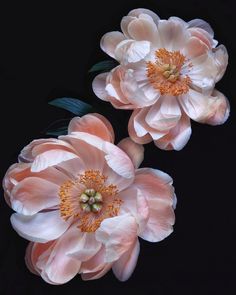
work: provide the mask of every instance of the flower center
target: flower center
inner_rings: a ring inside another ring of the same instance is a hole
[[[159,90],[162,95],[167,94],[173,95],[175,96],[183,94],[188,92],[191,80],[188,75],[184,75],[181,71],[186,61],[185,56],[178,51],[172,51],[174,52],[169,51],[164,48],[161,48],[155,52],[156,59],[154,63],[150,61],[147,64],[147,76],[150,82],[155,89]],[[191,67],[191,65],[189,64],[186,66]]]
[[[107,218],[117,216],[122,202],[117,196],[118,192],[116,185],[111,184],[107,184],[107,178],[98,171],[96,170],[87,170],[75,180],[69,180],[62,185],[61,185],[59,193],[60,201],[60,212],[61,216],[64,220],[68,220],[69,218],[73,218],[77,221],[82,232],[95,232],[103,220]]]

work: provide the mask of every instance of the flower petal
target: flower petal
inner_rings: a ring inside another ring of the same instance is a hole
[[[77,146],[84,142],[85,143],[89,146],[96,148],[96,149],[104,154],[105,159],[108,166],[119,175],[125,178],[132,178],[134,175],[134,168],[132,163],[128,156],[120,149],[114,145],[108,142],[103,141],[99,137],[82,132],[75,132],[77,133],[73,133],[70,135],[60,137],[71,142],[72,145]],[[75,148],[78,149],[79,151],[79,148]]]
[[[142,8],[137,8],[139,9],[134,9],[130,11],[128,15],[134,17],[140,17],[138,16],[143,15],[145,14],[151,16],[155,24],[157,25],[159,20],[160,20],[159,16],[155,13],[152,11],[148,9]]]
[[[79,157],[76,154],[69,152],[61,150],[53,149],[55,150],[50,150],[38,155],[32,164],[31,169],[32,172],[39,172],[49,167],[54,166],[64,161],[65,161]]]
[[[229,117],[230,107],[228,99],[220,92],[215,89],[212,94],[212,96],[215,100],[215,101],[212,107],[212,111],[208,118],[206,118],[202,121],[200,122],[205,123],[212,125],[219,125],[225,123],[225,122],[228,118]]]
[[[158,31],[160,36],[160,40],[161,42],[158,47],[162,47],[170,51],[174,51],[182,49],[186,43],[190,36],[190,34],[187,30],[185,24],[184,26],[183,22],[176,19],[171,19],[167,20],[160,20],[158,24]]]
[[[82,262],[86,261],[90,259],[99,252],[100,249],[102,245],[101,244],[101,243],[96,240],[94,233],[82,233],[81,237],[78,237],[77,240],[75,247],[69,251],[66,252],[66,254]]]
[[[151,242],[157,242],[162,240],[168,236],[173,230],[172,226],[173,226],[175,219],[173,207],[175,198],[174,192],[174,188],[172,186],[172,179],[166,174],[160,171],[152,169],[146,168],[137,170],[136,176],[134,184],[141,192],[147,200],[149,209],[149,218],[143,231],[144,232],[139,233],[139,236],[144,239]]]
[[[145,118],[144,114],[146,115],[147,111],[148,110],[140,109],[142,110],[136,109],[138,110],[134,110],[129,120],[128,127],[129,136],[130,136],[133,141],[139,144],[144,144],[148,143],[152,141],[152,138],[148,132],[146,128],[147,126],[146,127],[147,124],[144,119]]]
[[[102,222],[100,227],[96,232],[96,239],[104,244],[106,249],[105,260],[107,262],[111,262],[116,260],[120,258],[123,253],[124,253],[132,246],[134,239],[136,239],[138,227],[134,217],[129,214],[118,216],[111,218],[106,219]]]
[[[93,81],[92,83],[92,87],[94,92],[97,97],[105,101],[109,101],[108,100],[107,98],[108,94],[105,88],[106,88],[106,80],[109,73],[102,73],[98,75],[97,75]]]
[[[179,96],[179,101],[183,109],[188,116],[192,119],[198,122],[204,122],[214,111],[214,107],[215,99],[213,99],[209,96],[198,92],[194,90],[190,89],[188,93],[183,95]]]
[[[28,177],[23,180],[17,185],[13,188],[11,195],[11,204],[13,209],[18,213],[25,215],[32,215],[44,209],[47,209],[55,206],[59,204],[59,195],[58,197],[59,186],[48,181],[37,177]]]
[[[153,20],[152,17],[146,14],[140,14],[138,18],[132,20],[128,25],[127,30],[130,37],[135,40],[139,41],[146,40],[151,42],[155,42],[156,41],[157,33],[157,26]]]
[[[211,37],[214,37],[214,32],[210,25],[205,21],[201,19],[194,19],[188,22],[190,28],[195,27],[200,28],[204,30],[209,33]]]
[[[155,141],[154,142],[156,146],[162,149],[166,150],[170,150],[174,149],[179,151],[180,150],[185,146],[189,139],[191,135],[191,129],[190,120],[188,116],[185,115],[187,114],[182,114],[181,119],[180,119],[175,127],[169,130],[169,132],[161,138]]]
[[[155,129],[156,129],[161,132],[164,132],[176,126],[181,116],[181,110],[178,102],[175,97],[168,95],[164,96],[162,96],[150,109],[147,114],[145,119],[148,125]]]
[[[138,240],[137,238],[132,247],[126,252],[116,261],[114,263],[112,268],[115,275],[120,281],[125,281],[129,279],[133,272],[136,266],[140,250],[140,245]]]
[[[114,142],[114,132],[112,127],[109,121],[103,116],[95,113],[96,114],[87,114],[80,118],[81,117],[76,117],[71,120],[68,129],[68,134],[72,133],[73,132],[87,132],[87,133],[95,135],[106,141],[113,142]]]
[[[125,39],[125,37],[121,32],[117,31],[113,31],[113,32],[106,33],[102,38],[100,44],[102,50],[106,53],[113,58],[115,58],[115,50],[118,44]]]
[[[32,216],[27,216],[16,213],[12,214],[11,219],[11,223],[13,227],[19,235],[28,240],[36,242],[44,243],[48,241],[56,239],[62,235],[66,231],[70,224],[69,221],[65,222],[60,216],[60,214],[58,210],[53,211],[38,213]]]
[[[68,254],[76,247],[78,239],[81,235],[81,233],[77,227],[78,226],[72,226],[71,228],[56,241],[55,241],[53,245],[45,251],[40,251],[35,259],[37,259],[36,265],[43,279],[49,283],[54,284],[64,284],[70,280],[80,271],[81,261],[72,257]]]
[[[224,45],[220,45],[213,51],[214,55],[214,59],[217,69],[218,70],[217,75],[215,79],[215,82],[217,82],[221,79],[225,72],[228,64],[228,55],[227,50]]]
[[[133,163],[135,168],[138,168],[142,162],[144,158],[144,148],[143,146],[138,144],[133,141],[128,137],[120,141],[117,146],[121,149],[129,156]]]
[[[115,57],[120,63],[125,65],[129,63],[133,63],[141,61],[143,59],[149,54],[150,50],[150,42],[146,41],[145,41],[123,40],[116,48],[115,53]]]

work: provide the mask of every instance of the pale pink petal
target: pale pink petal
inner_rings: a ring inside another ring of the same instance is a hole
[[[218,71],[217,74],[216,79],[215,77],[215,82],[217,82],[221,79],[225,72],[228,64],[228,55],[227,50],[224,45],[219,45],[213,52],[214,56],[214,60]]]
[[[54,166],[64,161],[65,161],[79,157],[76,154],[69,152],[61,150],[53,149],[54,150],[50,150],[38,155],[34,160],[31,167],[31,171],[34,172],[39,172],[49,167]]]
[[[189,28],[188,30],[191,34],[191,36],[197,37],[199,39],[209,48],[207,49],[211,49],[216,46],[217,43],[216,42],[209,33],[202,29],[200,28],[196,28],[196,27],[194,28]]]
[[[145,41],[144,41],[124,40],[116,47],[115,54],[116,59],[122,64],[127,65],[125,64],[138,62],[142,60],[149,54],[150,50],[150,42],[146,41]]]
[[[173,226],[175,219],[173,207],[175,201],[174,189],[172,186],[172,179],[166,174],[160,171],[148,168],[138,169],[134,183],[134,184],[141,192],[147,200],[149,209],[149,218],[146,224],[146,226],[140,234],[139,232],[139,236],[144,239],[151,242],[157,242],[162,240],[168,236],[173,230]]]
[[[105,258],[106,262],[111,262],[116,260],[132,246],[133,242],[137,235],[138,227],[134,217],[128,213],[124,215],[118,216],[111,218],[106,219],[102,222],[100,227],[96,232],[96,239],[101,242],[105,245],[106,251]]]
[[[125,39],[125,37],[122,33],[118,31],[113,31],[115,32],[110,32],[105,34],[102,38],[100,44],[102,50],[110,56],[114,58],[115,56],[114,52],[118,44]]]
[[[69,125],[68,128],[68,134],[72,133],[73,132],[87,132],[87,133],[95,135],[106,141],[113,142],[114,142],[114,132],[112,127],[110,123],[104,116],[97,114],[87,114],[80,118],[81,117],[76,117],[71,120]]]
[[[159,20],[160,20],[159,16],[155,13],[152,11],[148,9],[142,8],[137,8],[139,9],[134,9],[130,11],[128,15],[132,17],[140,17],[138,16],[143,15],[145,14],[151,16],[155,24],[157,25]]]
[[[191,59],[205,54],[209,51],[209,47],[202,41],[199,38],[192,36],[188,41],[183,50],[184,55]]]
[[[96,136],[81,132],[77,132],[67,136],[62,136],[63,139],[70,141],[72,145],[74,145],[78,151],[80,146],[84,143],[84,145],[93,147],[98,150],[105,159],[108,166],[120,176],[128,179],[130,178],[132,179],[134,175],[134,168],[132,163],[128,156],[120,149],[114,145],[108,142],[105,142]],[[87,152],[87,156],[91,157],[91,155]],[[87,163],[86,161],[83,162]]]
[[[38,213],[32,216],[27,216],[16,213],[12,214],[11,219],[11,223],[13,227],[17,232],[22,237],[31,241],[37,242],[44,243],[48,241],[56,239],[62,235],[66,231],[70,224],[70,221],[66,222],[62,219],[58,210],[53,211]]]
[[[129,138],[125,138],[119,142],[117,146],[121,149],[129,156],[133,163],[135,168],[138,168],[142,162],[144,158],[144,148],[143,146],[138,144],[133,141],[128,137]]]
[[[81,237],[79,238],[77,238],[75,246],[69,251],[66,252],[66,254],[82,262],[87,261],[92,258],[92,257],[98,253],[102,245],[101,244],[101,243],[96,240],[95,235],[94,233],[82,233]]]
[[[175,19],[172,19],[168,20],[160,20],[158,24],[158,30],[160,37],[160,42],[161,42],[159,46],[171,51],[174,51],[182,49],[187,41],[188,41],[190,34],[187,30],[185,25],[182,22]]]
[[[47,250],[38,254],[36,266],[40,272],[43,279],[48,282],[52,284],[64,284],[70,280],[80,271],[81,261],[72,257],[68,254],[76,247],[78,239],[83,235],[80,231],[77,226],[73,226],[63,235]]]
[[[135,244],[116,261],[114,263],[112,269],[116,277],[121,281],[125,281],[129,279],[133,272],[136,266],[140,250],[140,245],[138,239],[133,243]]]
[[[213,39],[214,35],[214,32],[210,25],[205,21],[201,19],[195,19],[188,22],[190,28],[200,28],[204,30],[209,33],[209,34]]]
[[[139,144],[144,144],[148,143],[152,141],[152,138],[148,132],[141,124],[137,124],[136,116],[143,110],[139,110],[134,110],[129,120],[128,127],[129,136],[130,136],[132,140]],[[142,121],[144,121],[143,119]]]
[[[53,207],[59,204],[59,195],[58,197],[59,186],[48,181],[37,177],[28,177],[23,180],[18,184],[14,188],[11,193],[11,201],[12,209],[21,214],[26,215],[32,215],[44,209],[48,209]]]
[[[192,88],[207,95],[209,95],[212,91],[214,87],[218,73],[219,72],[216,65],[214,58],[214,56],[210,53],[193,58],[191,61],[192,66],[188,72],[189,73],[187,73],[191,80],[191,88]]]
[[[147,89],[141,87],[140,83],[137,82],[135,76],[135,70],[131,69],[128,69],[125,74],[123,79],[121,81],[121,86],[120,84],[123,93],[130,103],[137,108],[141,108],[146,107],[152,105],[159,99],[160,95],[161,94],[157,91],[156,90],[156,95],[153,95],[153,91],[151,94]]]
[[[181,116],[181,110],[178,102],[175,97],[168,95],[164,96],[162,96],[150,109],[147,114],[145,119],[148,125],[153,128],[159,130],[157,131],[163,132],[167,131],[172,128],[175,127],[179,120]]]
[[[157,26],[150,15],[142,14],[139,16],[140,17],[133,20],[128,24],[127,31],[130,37],[135,40],[139,41],[146,40],[151,42],[155,42],[157,37],[158,32],[157,31]]]
[[[82,273],[81,276],[82,280],[86,281],[89,280],[93,280],[98,279],[102,277],[111,269],[112,265],[110,263],[106,263],[108,264],[105,264],[103,268],[100,270],[96,272],[86,273]]]
[[[202,94],[194,90],[190,89],[188,93],[183,95],[179,96],[179,101],[185,113],[192,119],[199,122],[203,122],[208,118],[209,118],[214,110],[215,99],[212,99],[211,96]]]
[[[124,34],[127,38],[131,38],[128,28],[132,21],[137,21],[144,18],[149,20],[149,26],[146,27],[149,27],[150,25],[152,30],[152,25],[153,23],[157,26],[159,19],[159,17],[152,11],[147,9],[139,8],[140,9],[135,9],[129,12],[128,16],[123,17],[121,21],[121,28]],[[145,25],[144,23],[144,27],[145,29]],[[149,32],[149,31],[150,30],[146,31]]]
[[[51,138],[47,139],[41,139],[35,140],[33,141],[22,150],[19,156],[19,161],[22,162],[33,162],[36,156],[46,151],[53,149],[59,149],[71,152],[74,151],[72,147],[66,143],[57,139]]]
[[[189,139],[191,135],[191,126],[189,117],[184,114],[182,114],[181,118],[178,122],[176,126],[173,128],[165,135],[161,138],[155,141],[154,140],[155,145],[164,150],[172,150],[172,149],[176,150],[180,150],[185,146]]]
[[[142,193],[136,186],[137,185],[131,185],[131,186],[119,193],[119,197],[123,202],[120,209],[120,214],[130,214],[135,217],[136,221],[138,225],[138,233],[143,231],[145,227],[148,220],[149,214],[149,209],[147,201],[145,197]]]
[[[26,249],[25,258],[25,262],[27,267],[30,271],[31,272],[34,274],[39,275],[38,271],[35,268],[35,266],[32,259],[32,251],[35,243],[31,242],[30,241]],[[46,243],[42,244],[42,245],[46,245],[44,244]]]
[[[208,118],[204,119],[205,120],[200,122],[205,123],[212,125],[219,125],[225,123],[225,122],[228,118],[229,117],[230,107],[228,99],[220,92],[215,89],[212,94],[212,96],[214,99],[214,103],[212,107],[212,111]]]
[[[93,81],[92,83],[92,87],[94,92],[97,97],[105,101],[108,101],[108,97],[107,99],[108,94],[105,88],[106,88],[106,83],[107,77],[109,73],[102,73],[98,75],[97,75]]]

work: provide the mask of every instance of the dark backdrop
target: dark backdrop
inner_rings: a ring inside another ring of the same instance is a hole
[[[100,107],[102,112],[110,119],[116,131],[117,141],[128,135],[126,130],[129,112],[115,110],[109,104],[103,103],[92,94],[91,87],[92,75],[88,75],[88,70],[95,62],[108,58],[99,48],[100,37],[106,32],[119,29],[120,19],[133,8],[144,7],[154,10],[163,18],[175,15],[187,20],[202,18],[209,22],[214,29],[216,38],[228,48],[230,59],[227,71],[217,88],[229,97],[231,104],[231,115],[225,126],[213,127],[192,123],[193,134],[187,146],[180,152],[167,152],[159,150],[151,144],[145,146],[145,159],[142,165],[160,169],[167,172],[173,177],[178,199],[176,214],[177,218],[174,233],[164,241],[154,244],[141,241],[141,251],[137,267],[132,277],[125,283],[118,282],[111,272],[98,281],[83,282],[79,276],[64,286],[49,286],[41,278],[31,274],[26,268],[23,259],[27,242],[18,236],[10,226],[9,218],[12,212],[4,202],[2,193],[0,205],[0,247],[0,294],[57,294],[61,292],[68,294],[115,294],[119,292],[129,294],[135,292],[141,294],[236,294],[234,283],[235,255],[235,215],[236,207],[234,159],[236,147],[235,136],[235,74],[236,68],[235,51],[235,14],[232,1],[204,1],[184,0],[108,1],[77,1],[76,6],[58,4],[52,7],[33,4],[23,6],[21,1],[17,4],[1,8],[0,44],[1,50],[0,58],[1,138],[1,179],[10,164],[14,163],[20,150],[32,139],[44,136],[44,129],[56,119],[69,118],[70,114],[46,104],[53,98],[67,96],[77,97]]]

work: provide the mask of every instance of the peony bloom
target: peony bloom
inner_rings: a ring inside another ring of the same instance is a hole
[[[159,148],[168,150],[173,149],[178,150],[182,149],[189,139],[191,132],[190,118],[198,122],[214,125],[222,124],[227,120],[229,113],[229,104],[227,98],[221,93],[214,89],[215,85],[222,77],[226,69],[228,61],[227,49],[222,45],[217,46],[213,31],[209,24],[199,18],[188,22],[176,17],[171,17],[167,20],[162,20],[152,11],[145,9],[135,9],[121,20],[121,32],[116,31],[105,34],[101,40],[101,49],[121,64],[109,72],[100,74],[93,80],[93,90],[100,99],[111,102],[114,107],[120,109],[129,109],[134,110],[130,119],[128,128],[130,137],[136,142],[143,144],[153,141]]]
[[[6,174],[3,183],[7,203],[16,211],[11,217],[12,225],[19,235],[30,241],[26,254],[26,263],[29,269],[34,273],[41,276],[46,282],[53,284],[63,284],[70,280],[79,272],[84,280],[98,279],[111,269],[119,280],[123,281],[128,279],[135,268],[140,249],[138,237],[151,242],[161,241],[171,233],[174,222],[174,207],[176,202],[172,180],[168,175],[160,171],[148,168],[138,168],[143,159],[144,150],[142,146],[135,143],[128,138],[124,139],[116,147],[114,143],[114,132],[109,122],[102,116],[98,114],[88,114],[81,118],[77,117],[70,122],[68,135],[61,136],[57,139],[41,139],[33,141],[23,149],[19,157],[19,162],[10,167]]]

